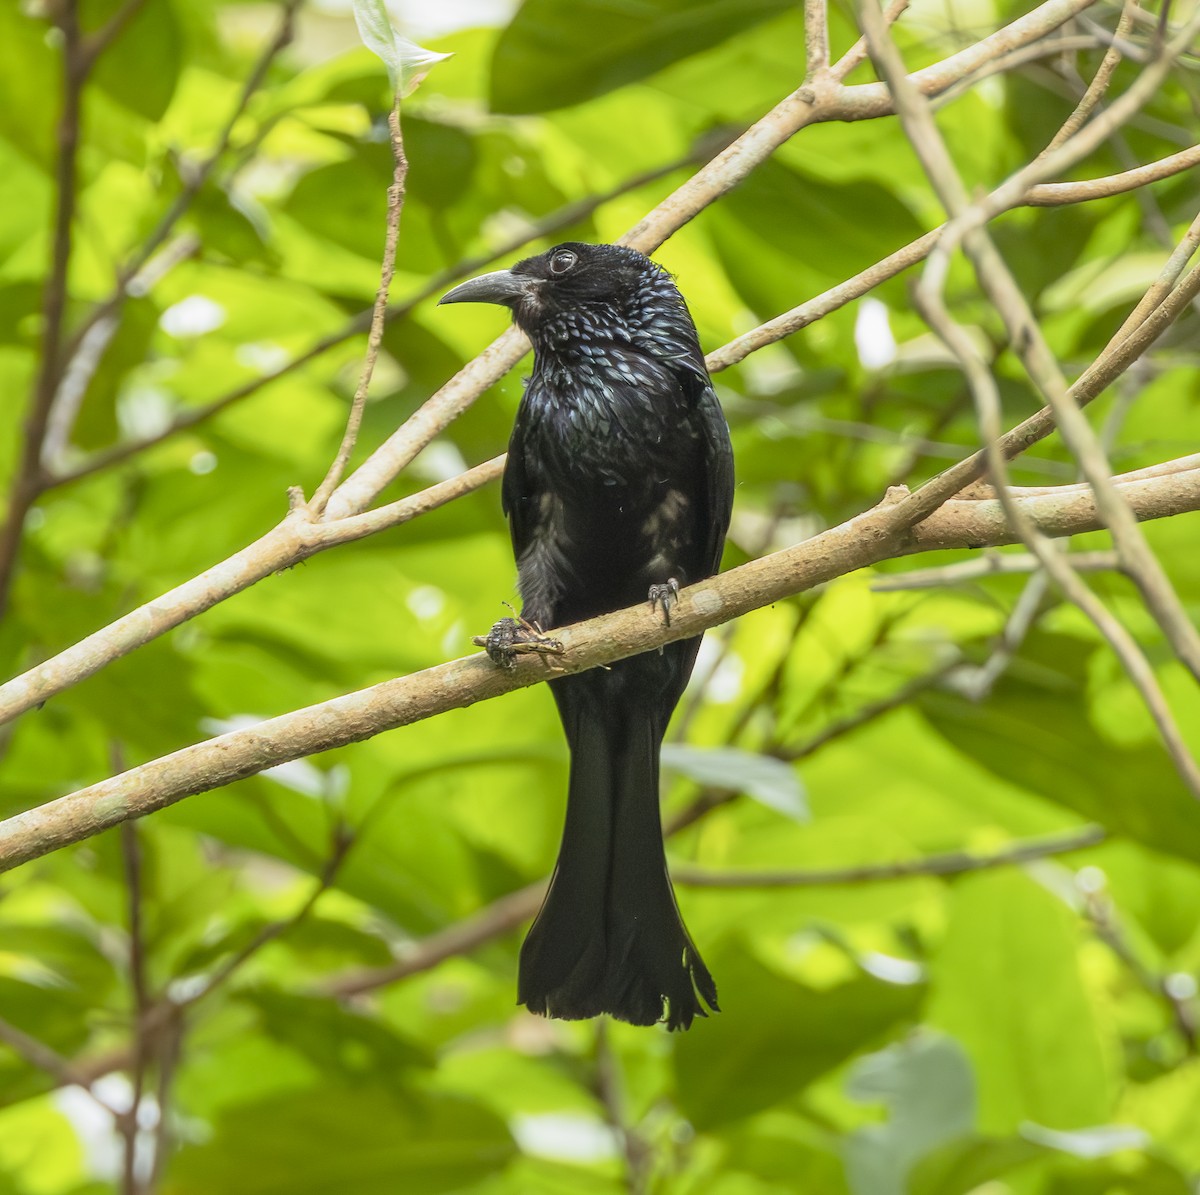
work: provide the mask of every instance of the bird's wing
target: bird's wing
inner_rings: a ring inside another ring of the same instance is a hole
[[[728,426],[721,407],[711,383],[706,376],[697,398],[696,406],[705,456],[706,494],[709,516],[706,522],[706,559],[712,572],[716,572],[719,568],[725,537],[729,524],[734,494],[734,470],[733,453]]]
[[[502,509],[507,518],[515,557],[519,561],[529,544],[533,531],[530,516],[532,495],[525,457],[526,428],[524,403],[522,403],[511,435],[501,488],[501,499]]]

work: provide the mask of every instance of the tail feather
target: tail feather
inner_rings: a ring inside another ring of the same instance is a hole
[[[521,950],[519,1001],[536,1013],[566,1019],[583,1019],[603,1013],[643,1026],[665,1020],[670,1029],[687,1029],[695,1017],[718,1008],[715,985],[682,921],[666,868],[659,809],[659,753],[664,725],[660,700],[650,709],[616,671],[606,674],[590,673],[553,682],[572,756],[566,822],[558,861],[545,902]]]

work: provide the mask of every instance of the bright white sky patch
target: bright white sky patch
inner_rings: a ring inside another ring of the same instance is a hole
[[[167,392],[151,385],[140,385],[129,388],[119,396],[117,406],[117,420],[122,434],[129,439],[148,438],[159,434],[169,426],[172,420],[173,406],[170,396]]]
[[[516,0],[403,0],[385,0],[395,26],[411,35],[429,37],[438,37],[460,29],[479,27],[493,27],[506,24],[516,7]],[[350,11],[352,0],[318,0],[317,7],[325,12],[342,13]]]
[[[264,769],[261,774],[297,793],[314,798],[342,796],[349,785],[349,770],[343,765],[337,765],[326,772],[305,759],[296,759]],[[242,714],[223,719],[203,718],[200,722],[201,729],[213,736],[250,728],[265,720],[256,716]]]
[[[235,358],[238,362],[263,374],[275,373],[289,362],[290,354],[282,346],[268,342],[241,343],[235,350]]]
[[[580,1116],[548,1114],[516,1117],[511,1127],[521,1149],[528,1154],[550,1159],[577,1162],[594,1162],[608,1159],[617,1155],[618,1150],[614,1132],[610,1127],[597,1120]]]
[[[854,332],[855,344],[861,364],[867,369],[878,369],[890,364],[896,359],[897,346],[890,327],[887,306],[877,298],[867,297],[859,304]]]
[[[159,319],[160,327],[170,335],[177,338],[196,337],[215,330],[225,322],[226,312],[220,304],[203,295],[191,295],[168,308]]]

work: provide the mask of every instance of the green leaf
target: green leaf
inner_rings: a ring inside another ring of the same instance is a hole
[[[431,67],[449,56],[428,51],[410,41],[396,35],[383,0],[353,0],[354,18],[364,44],[383,61],[387,69],[393,95],[406,96],[417,86]]]
[[[1106,1123],[1112,1111],[1114,1091],[1109,1054],[1077,959],[1078,929],[1075,917],[1058,899],[1018,870],[967,877],[956,886],[945,940],[933,961],[929,1022],[956,1036],[973,1063],[979,1089],[981,1130],[999,1134],[1013,1132],[1027,1120],[1064,1130]]]
[[[401,86],[401,62],[398,40],[383,0],[353,0],[353,13],[358,31],[365,45],[384,62],[393,94],[399,94]]]
[[[808,821],[810,817],[803,786],[795,769],[789,764],[776,758],[734,748],[704,748],[675,743],[668,743],[663,746],[661,759],[664,766],[701,784],[745,793],[769,808],[800,822]]]
[[[966,1195],[1045,1155],[1046,1148],[1020,1138],[997,1138],[969,1135],[930,1152],[915,1165],[909,1176],[908,1195]]]
[[[172,3],[167,0],[159,0],[139,7],[114,41],[99,58],[94,73],[95,83],[120,104],[150,121],[159,121],[172,99],[184,61],[185,46],[181,28]],[[107,0],[98,16],[110,20],[121,7],[120,0]],[[145,68],[147,62],[154,62],[152,71]]]
[[[211,1137],[205,1144],[183,1148],[170,1167],[167,1187],[178,1195],[210,1195],[215,1191],[236,1191],[241,1195],[391,1195],[404,1191],[431,1195],[468,1186],[502,1170],[514,1153],[513,1141],[501,1120],[475,1103],[440,1095],[397,1097],[375,1087],[326,1086],[224,1109]]]
[[[239,1000],[257,1009],[263,1032],[272,1039],[295,1049],[333,1080],[352,1086],[359,1085],[389,1087],[415,1067],[426,1067],[429,1062],[423,1051],[394,1032],[383,1022],[348,1010],[331,999],[303,996],[266,988],[239,992]]]
[[[846,1089],[851,1098],[863,1103],[885,1103],[891,1114],[886,1124],[866,1126],[851,1134],[846,1147],[847,1174],[854,1195],[906,1195],[906,1177],[911,1168],[931,1150],[972,1129],[975,1115],[975,1092],[971,1068],[960,1047],[950,1038],[925,1034],[862,1059],[853,1067]]]
[[[492,66],[490,105],[495,112],[520,113],[541,112],[576,104],[653,74],[669,64],[712,47],[734,35],[792,7],[788,0],[571,0],[526,0],[498,41]]]
[[[944,691],[929,691],[920,698],[919,707],[929,720],[955,747],[999,776],[1100,823],[1161,850],[1195,860],[1200,859],[1200,823],[1194,802],[1159,744],[1124,745],[1101,734],[1088,715],[1087,669],[1094,646],[1069,636],[1037,633],[1029,637],[1022,655],[996,685],[987,702],[974,703]]]
[[[18,4],[0,4],[0,134],[32,161],[46,169],[53,158],[53,132],[56,107],[48,98],[59,94],[59,72],[55,57],[48,44],[47,23],[27,16]],[[30,99],[41,96],[45,102],[35,105]],[[6,217],[15,214],[13,209],[6,206]]]
[[[675,1073],[679,1105],[696,1127],[707,1128],[745,1118],[793,1095],[916,1012],[923,994],[921,987],[893,985],[862,977],[822,990],[803,986],[769,969],[742,948],[710,959],[725,1012],[695,1028],[678,1042],[675,1054]]]

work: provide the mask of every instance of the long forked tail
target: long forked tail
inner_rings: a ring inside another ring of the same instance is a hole
[[[559,856],[548,894],[520,952],[519,1000],[535,1013],[565,1019],[583,1019],[605,1013],[634,1024],[649,1025],[665,1020],[670,1029],[685,1029],[709,1007],[718,1011],[716,987],[683,923],[667,873],[659,810],[659,754],[664,720],[639,701],[612,701],[614,675],[592,672],[553,683],[571,750],[571,767],[566,820]]]

